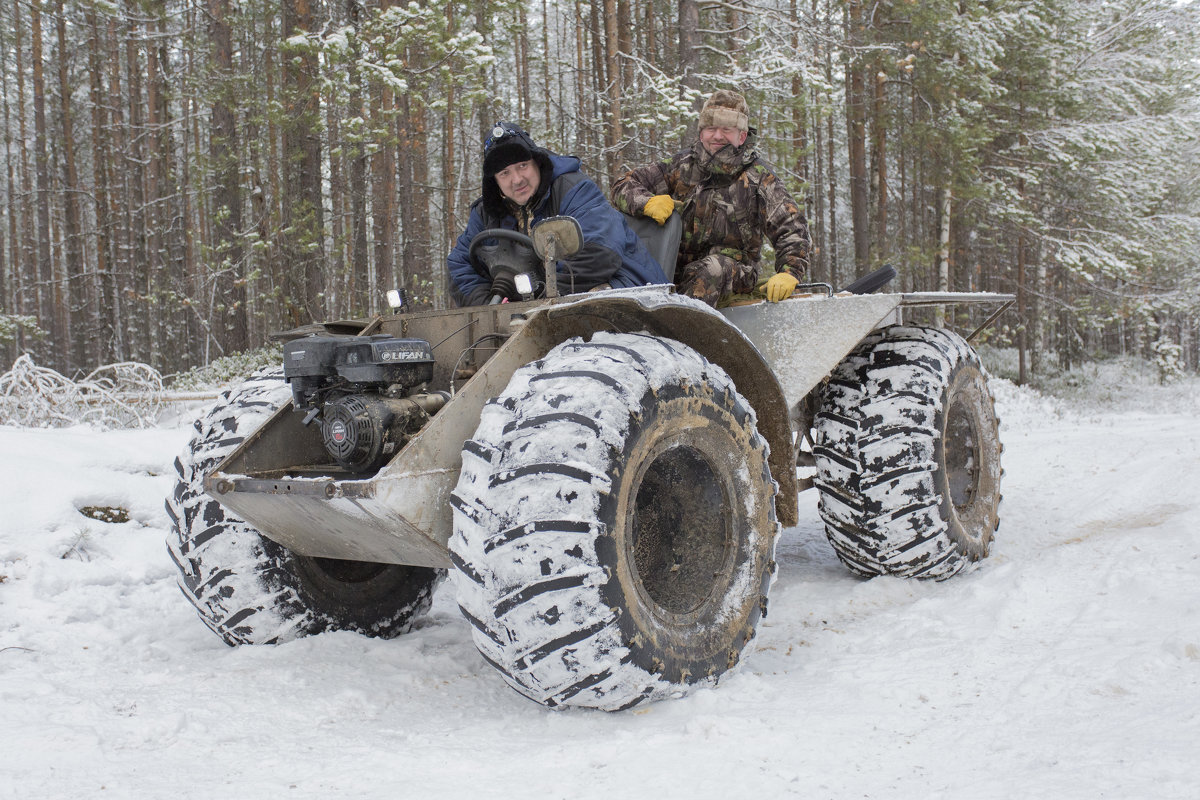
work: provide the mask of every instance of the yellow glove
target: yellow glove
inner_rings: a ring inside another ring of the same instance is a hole
[[[646,216],[651,218],[660,225],[664,224],[674,211],[674,199],[669,195],[655,195],[646,202],[642,213]]]
[[[765,286],[766,295],[769,302],[778,302],[789,297],[799,282],[797,278],[787,272],[779,272],[769,278]]]

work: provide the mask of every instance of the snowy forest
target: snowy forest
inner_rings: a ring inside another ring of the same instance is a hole
[[[6,368],[20,352],[69,375],[127,359],[174,372],[265,343],[269,333],[313,321],[378,313],[387,289],[403,286],[421,308],[447,306],[445,257],[479,192],[481,141],[495,120],[517,121],[549,150],[577,155],[604,190],[629,167],[669,156],[690,141],[701,100],[717,87],[746,94],[760,149],[806,210],[814,242],[810,279],[840,286],[886,262],[898,267],[894,291],[995,291],[1016,294],[1017,303],[988,334],[990,344],[1019,350],[1022,379],[1112,354],[1139,355],[1174,371],[1196,371],[1200,352],[1200,4],[1194,0],[627,0],[431,0],[404,4],[331,0],[0,0],[0,78],[4,156],[0,171],[0,355]]]

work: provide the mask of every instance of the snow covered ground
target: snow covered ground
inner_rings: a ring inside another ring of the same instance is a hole
[[[393,797],[666,798],[1197,798],[1200,787],[1200,381],[1133,391],[1118,378],[1093,382],[1068,404],[995,380],[1006,448],[1003,517],[993,554],[978,571],[940,584],[853,577],[837,562],[820,529],[814,492],[802,494],[802,523],[783,534],[769,617],[761,625],[757,651],[721,687],[624,713],[548,711],[515,694],[481,661],[444,583],[428,621],[412,634],[389,642],[333,633],[274,647],[228,648],[204,627],[179,592],[163,542],[168,526],[162,500],[172,486],[171,462],[190,434],[185,421],[146,431],[0,430],[0,798],[389,798]],[[83,506],[120,506],[130,511],[129,522],[104,523],[79,514]]]

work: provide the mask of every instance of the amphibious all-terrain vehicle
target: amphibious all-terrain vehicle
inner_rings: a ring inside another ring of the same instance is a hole
[[[547,706],[575,705],[614,710],[714,683],[745,657],[768,605],[778,531],[798,523],[797,492],[815,485],[827,537],[842,562],[856,574],[945,579],[986,556],[999,519],[1001,445],[988,379],[968,339],[946,329],[908,324],[903,317],[916,307],[970,303],[1002,308],[1012,297],[993,294],[855,294],[803,286],[792,299],[714,310],[662,286],[558,296],[554,280],[538,298],[538,283],[579,244],[575,221],[559,218],[536,229],[533,239],[486,231],[474,253],[514,294],[513,301],[444,311],[387,314],[366,322],[316,325],[285,342],[283,366],[227,392],[196,424],[196,435],[177,464],[179,481],[166,505],[174,523],[168,547],[180,571],[180,586],[208,626],[230,644],[269,643],[338,628],[388,638],[408,631],[447,572],[480,654],[518,691]]]

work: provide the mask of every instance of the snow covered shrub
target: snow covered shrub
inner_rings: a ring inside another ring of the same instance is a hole
[[[29,427],[66,427],[79,424],[87,424],[102,428],[146,428],[155,425],[163,402],[162,376],[150,366],[135,362],[123,362],[102,366],[78,381],[73,381],[54,370],[36,365],[27,353],[16,358],[11,370],[0,377],[0,423]]]
[[[1160,385],[1166,385],[1183,377],[1184,373],[1183,360],[1183,351],[1180,345],[1166,339],[1160,338],[1152,344],[1152,351],[1154,355],[1154,363],[1158,370]]]
[[[282,363],[282,349],[278,344],[217,358],[206,365],[192,368],[186,372],[170,377],[170,386],[173,391],[199,391],[239,383],[258,370],[267,367],[276,367]]]

